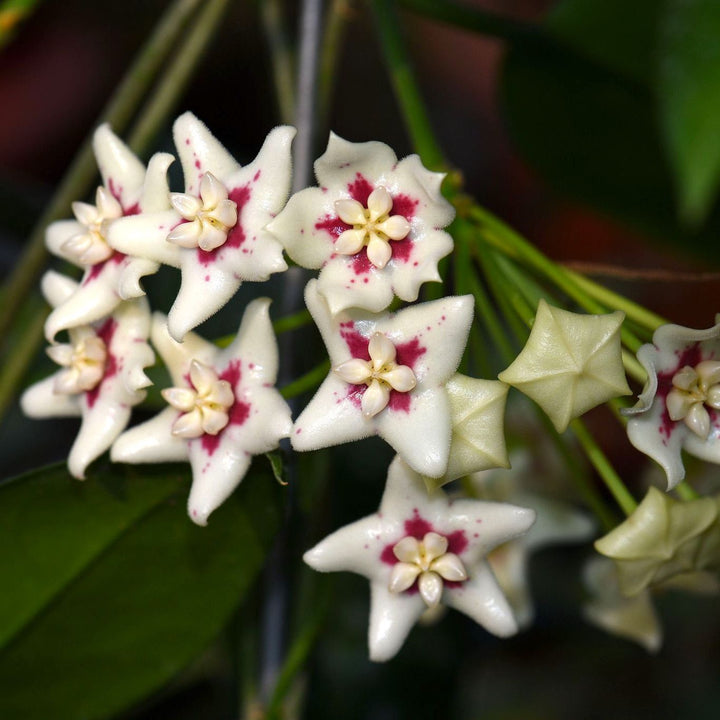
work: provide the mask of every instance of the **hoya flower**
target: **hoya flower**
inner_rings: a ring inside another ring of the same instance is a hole
[[[21,397],[21,406],[26,415],[36,418],[82,416],[80,431],[69,454],[68,467],[74,476],[82,480],[89,464],[107,450],[126,426],[130,418],[131,408],[146,398],[144,388],[151,384],[142,370],[154,362],[154,354],[147,342],[150,329],[150,314],[147,302],[144,298],[119,303],[111,316],[92,325],[82,325],[68,329],[69,343],[52,345],[48,350],[51,359],[62,367],[55,374],[29,388]],[[60,307],[78,292],[78,284],[66,276],[50,271],[43,277],[42,290],[52,307]]]
[[[591,596],[583,608],[583,614],[587,621],[611,633],[638,643],[649,652],[656,652],[660,649],[663,637],[662,626],[655,610],[650,591],[645,589],[630,597],[624,595],[621,591],[616,568],[613,562],[606,558],[595,556],[586,563],[583,570],[584,582]]]
[[[630,417],[627,427],[630,442],[661,465],[667,474],[668,489],[672,489],[684,478],[685,472],[681,456],[682,449],[700,458],[720,464],[720,342],[720,324],[705,330],[694,330],[675,325],[663,325],[654,332],[652,344],[643,345],[636,356],[647,372],[648,379],[636,405],[625,411]]]
[[[274,386],[278,368],[278,351],[269,316],[269,299],[260,298],[247,305],[237,336],[231,345],[222,350],[194,333],[187,335],[183,343],[179,343],[169,336],[164,316],[155,314],[152,325],[152,340],[168,369],[174,386],[161,392],[169,406],[152,419],[129,430],[118,438],[111,450],[111,459],[116,462],[145,463],[181,461],[189,460],[194,475],[188,506],[190,518],[199,525],[205,525],[209,516],[232,492],[245,476],[253,456],[276,448],[280,439],[288,436],[291,426],[290,409]]]
[[[438,478],[425,477],[425,482],[429,491],[466,475],[488,469],[509,467],[504,431],[504,415],[508,386],[500,382],[472,378],[456,373],[445,385],[450,403],[450,413],[452,433],[448,465],[445,474]]]
[[[471,476],[471,485],[474,497],[489,501],[508,502],[532,509],[536,514],[536,521],[527,533],[496,548],[488,556],[488,561],[501,587],[512,607],[519,626],[524,628],[532,622],[534,611],[529,584],[529,557],[536,551],[549,546],[582,542],[593,536],[595,527],[590,517],[567,503],[530,491],[527,487],[529,475],[535,472],[526,454],[514,453],[512,459],[512,471],[494,469],[476,473]]]
[[[487,554],[495,547],[527,531],[534,521],[534,511],[507,504],[465,500],[450,502],[441,489],[429,494],[421,477],[397,456],[390,467],[386,487],[378,512],[336,531],[306,553],[303,560],[314,569],[323,572],[346,570],[360,574],[370,579],[371,597],[369,644],[371,660],[386,661],[396,654],[413,626],[427,610],[441,603],[461,611],[496,635],[507,636],[516,633],[517,627],[512,612],[486,561]]]
[[[395,295],[406,301],[417,300],[420,285],[427,281],[440,281],[436,262],[452,251],[452,238],[442,230],[454,218],[454,208],[441,196],[440,187],[444,176],[424,169],[418,156],[412,155],[400,161],[388,146],[379,142],[351,143],[331,133],[326,152],[315,162],[315,173],[320,187],[308,188],[292,196],[284,210],[267,227],[282,243],[291,258],[304,268],[321,269],[318,280],[318,291],[326,297],[332,314],[354,306],[376,312],[387,308]]]
[[[393,314],[376,315],[359,311],[331,314],[327,302],[318,290],[318,282],[312,279],[306,287],[305,300],[325,342],[331,361],[330,373],[314,397],[298,418],[293,429],[292,444],[297,451],[314,450],[378,434],[390,444],[414,470],[430,477],[440,477],[447,471],[451,441],[450,404],[445,386],[454,373],[461,359],[472,319],[473,301],[471,296],[450,297],[410,307]]]
[[[720,568],[720,534],[718,523],[719,498],[702,498],[685,502],[675,500],[651,486],[643,500],[632,514],[623,523],[595,542],[596,551],[615,561],[621,590],[626,596],[635,595],[647,587],[656,585],[678,575]]]
[[[620,339],[620,328],[625,315],[620,311],[605,315],[583,315],[552,307],[541,298],[538,306],[536,318],[526,345],[512,364],[498,375],[499,379],[515,387],[535,401],[550,418],[558,432],[564,431],[572,419],[578,417],[594,407],[613,398],[630,393],[623,369]]]
[[[113,224],[109,235],[110,245],[121,251],[181,269],[181,287],[167,318],[170,335],[179,341],[191,330],[224,306],[235,294],[243,281],[266,281],[270,274],[287,270],[280,243],[264,228],[284,205],[290,189],[291,169],[290,145],[296,129],[288,126],[277,127],[269,133],[257,157],[248,165],[241,167],[199,119],[189,112],[176,119],[173,130],[175,144],[184,174],[185,192],[170,195],[172,207],[168,212],[144,214]]]
[[[46,244],[51,252],[84,269],[84,274],[76,292],[55,308],[47,319],[44,332],[50,342],[59,331],[79,325],[92,323],[110,314],[121,301],[145,295],[140,284],[140,277],[157,272],[158,263],[144,257],[126,255],[113,249],[107,242],[108,230],[117,219],[142,213],[166,210],[169,206],[166,172],[173,158],[169,155],[161,153],[154,156],[147,169],[129,149],[110,129],[108,125],[101,125],[93,136],[93,149],[101,174],[103,184],[97,188],[93,204],[81,202],[72,203],[75,220],[63,220],[52,223],[46,231]]]

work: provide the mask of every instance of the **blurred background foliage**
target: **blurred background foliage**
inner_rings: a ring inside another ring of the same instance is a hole
[[[573,264],[674,321],[705,328],[717,312],[720,212],[720,4],[715,0],[401,0],[403,27],[438,143],[472,195],[556,260]],[[190,525],[183,512],[189,475],[179,467],[119,469],[100,462],[86,484],[75,483],[59,465],[0,486],[0,639],[0,718],[262,718],[254,682],[268,580],[255,582],[279,526],[285,491],[272,481],[266,459],[258,458],[240,490],[203,531]],[[296,534],[304,539],[286,556],[293,609],[289,632],[290,654],[267,716],[372,720],[439,718],[716,718],[720,703],[717,600],[667,596],[658,602],[666,627],[666,644],[657,657],[583,624],[579,608],[583,595],[578,570],[589,549],[541,551],[530,566],[538,613],[534,627],[507,641],[493,638],[452,612],[437,626],[415,630],[399,656],[386,666],[371,665],[366,652],[367,584],[355,575],[319,579],[300,569],[302,550],[334,528],[376,510],[391,452],[381,442],[372,440],[300,459]],[[7,276],[18,263],[33,226],[121,78],[168,4],[165,0],[35,2],[0,1],[0,275]],[[299,18],[296,1],[229,2],[222,23],[174,109],[194,111],[242,162],[249,160],[288,104],[274,92],[270,46],[283,38],[262,32],[273,10],[285,12],[291,49]],[[320,152],[329,128],[351,140],[382,139],[401,156],[413,151],[394,98],[368,5],[361,0],[329,0],[337,48],[317,133]],[[64,458],[76,429],[75,421],[27,422],[13,405],[0,428],[0,473],[4,478]],[[621,435],[592,422],[624,474],[639,473],[643,463]],[[177,279],[169,270],[148,283],[154,306],[167,310]],[[232,331],[247,296],[241,296],[203,331],[209,336]],[[42,303],[34,293],[14,316],[13,342],[41,311]],[[49,373],[49,361],[25,360],[24,384]],[[147,151],[171,149],[169,123],[165,121]],[[319,348],[313,329],[305,329],[309,345]],[[300,373],[313,365],[303,356]]]

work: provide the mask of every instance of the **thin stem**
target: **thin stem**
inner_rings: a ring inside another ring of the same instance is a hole
[[[160,79],[150,99],[143,108],[139,118],[130,135],[128,144],[137,154],[142,154],[151,144],[155,138],[159,129],[173,110],[197,67],[200,59],[210,42],[228,4],[229,0],[205,0],[203,7],[182,43],[175,53],[173,61]]]
[[[426,166],[434,170],[441,170],[447,167],[443,154],[435,138],[407,52],[394,0],[370,0],[377,24],[379,37],[389,72],[406,126],[414,146]]]
[[[289,39],[281,0],[260,0],[260,16],[269,48],[273,77],[273,84],[280,117],[283,123],[288,124],[293,122],[296,103],[294,80],[295,75],[294,60]]]
[[[4,338],[17,313],[18,309],[34,285],[46,262],[47,254],[44,242],[45,228],[51,222],[68,214],[71,202],[86,195],[91,183],[97,172],[92,149],[92,136],[84,142],[64,176],[55,194],[32,231],[22,257],[6,282],[3,312],[0,316],[0,338]],[[124,129],[166,58],[175,45],[180,34],[201,0],[176,0],[163,15],[150,38],[142,49],[113,96],[101,113],[98,123],[109,122],[118,132]]]
[[[696,500],[702,496],[686,482],[682,482],[674,488],[679,498],[685,501],[689,501]]]
[[[570,427],[577,438],[591,463],[596,470],[623,511],[627,516],[632,515],[638,504],[630,493],[606,456],[587,429],[584,423],[579,418],[570,422]]]
[[[43,326],[48,313],[42,301],[31,299],[28,304],[35,308],[31,318],[24,327],[18,337],[11,338],[11,352],[7,353],[0,374],[0,418],[3,418],[32,360],[43,337]]]
[[[589,295],[608,306],[617,308],[625,312],[626,316],[648,330],[653,331],[663,324],[668,324],[667,320],[651,311],[595,282],[583,275],[568,268],[563,268],[564,272],[583,290]]]
[[[344,35],[351,12],[350,0],[332,0],[327,13],[320,60],[318,99],[318,116],[320,120],[318,124],[321,129],[327,130],[327,119],[330,111],[331,99],[338,67],[338,59],[343,43]]]
[[[306,326],[312,322],[312,318],[309,312],[305,308],[289,315],[280,318],[273,323],[273,327],[276,334],[279,334]]]
[[[326,360],[321,363],[300,377],[284,386],[280,391],[283,397],[287,399],[293,398],[317,387],[328,373],[330,368],[330,363]]]
[[[297,192],[306,187],[312,180],[313,153],[316,125],[316,100],[318,88],[318,50],[320,45],[322,30],[323,4],[322,0],[304,0],[302,7],[301,22],[299,31],[301,39],[299,54],[295,118],[298,133],[294,143],[293,192]]]

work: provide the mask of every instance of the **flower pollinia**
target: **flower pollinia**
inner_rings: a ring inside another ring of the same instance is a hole
[[[685,472],[681,456],[682,449],[695,456],[716,463],[720,463],[720,323],[706,330],[694,330],[675,325],[663,325],[654,332],[652,344],[643,345],[636,356],[647,372],[648,380],[634,407],[624,411],[630,418],[627,425],[628,438],[633,445],[659,463],[667,475],[668,489],[672,489],[684,478]]]
[[[527,531],[534,521],[534,511],[507,504],[465,500],[450,502],[441,489],[428,494],[421,476],[412,470],[399,456],[390,465],[385,491],[377,513],[342,528],[326,538],[304,555],[304,561],[315,570],[326,572],[345,570],[360,574],[370,579],[371,597],[369,647],[371,660],[386,661],[397,653],[411,629],[427,609],[442,603],[461,611],[497,636],[510,636],[518,630],[511,610],[485,559],[493,548]]]
[[[428,281],[440,281],[436,263],[453,250],[452,238],[443,230],[454,218],[454,209],[439,193],[443,175],[425,170],[416,154],[399,161],[393,151],[385,144],[378,142],[351,143],[331,133],[326,152],[315,162],[315,171],[320,187],[308,188],[292,196],[284,210],[267,227],[283,245],[291,258],[304,268],[320,269],[317,288],[324,295],[333,314],[352,307],[378,312],[387,308],[395,295],[406,301],[416,301],[421,283]]]
[[[171,336],[179,341],[190,331],[225,305],[236,292],[243,281],[265,281],[271,274],[287,270],[280,243],[264,228],[283,207],[290,189],[291,171],[290,145],[296,130],[288,126],[277,127],[269,133],[257,157],[248,165],[241,167],[200,120],[188,112],[176,119],[173,130],[175,144],[185,178],[185,192],[170,195],[171,208],[167,212],[148,213],[114,223],[109,234],[109,243],[118,250],[179,268],[182,276],[180,289],[168,316],[168,325]]]
[[[46,231],[46,245],[52,253],[84,269],[84,275],[76,291],[52,311],[45,324],[45,335],[50,342],[58,332],[75,326],[91,324],[112,313],[120,302],[145,295],[140,283],[140,277],[157,272],[158,263],[151,259],[124,254],[113,249],[108,243],[109,228],[121,217],[165,210],[170,208],[166,172],[173,156],[162,153],[155,155],[146,169],[128,147],[117,138],[106,124],[96,130],[93,139],[93,149],[101,174],[103,183],[95,192],[95,205],[78,201],[72,204],[75,220],[62,220],[52,223]]]
[[[27,389],[21,399],[21,406],[26,415],[37,418],[69,416],[82,416],[80,431],[69,454],[68,466],[73,476],[82,479],[89,464],[108,449],[129,422],[132,407],[146,398],[144,388],[151,384],[142,370],[154,362],[154,354],[147,342],[150,329],[150,312],[145,298],[119,303],[111,316],[92,325],[80,325],[69,329],[69,343],[51,346],[47,353],[62,368],[53,375]],[[43,293],[53,307],[60,307],[78,292],[77,282],[50,270],[44,277],[42,283]]]
[[[118,438],[111,451],[112,461],[136,463],[189,460],[194,476],[188,504],[189,517],[199,525],[205,525],[209,516],[232,492],[245,476],[253,456],[276,448],[280,439],[288,436],[292,424],[289,407],[274,386],[278,368],[278,351],[269,316],[269,299],[259,298],[247,305],[236,339],[223,351],[194,333],[188,334],[183,343],[178,343],[169,335],[164,316],[158,314],[153,318],[152,339],[170,373],[173,386],[161,392],[169,406],[154,418],[129,430]]]
[[[291,435],[293,447],[301,451],[318,449],[378,434],[386,440],[414,470],[430,477],[441,477],[447,472],[451,440],[450,400],[445,386],[460,362],[472,319],[472,296],[450,297],[410,307],[393,314],[376,315],[359,311],[349,311],[332,315],[325,299],[319,292],[317,280],[312,280],[307,285],[305,295],[306,303],[324,339],[331,361],[331,371],[315,396],[297,419]]]
[[[620,328],[625,315],[619,311],[605,315],[583,315],[552,307],[541,298],[538,306],[536,318],[526,345],[512,364],[498,375],[499,379],[517,388],[536,402],[550,418],[558,432],[564,431],[572,419],[578,417],[594,407],[613,398],[631,393],[624,374],[621,352]]]
[[[720,523],[718,519],[720,496],[702,498],[684,502],[675,500],[652,486],[632,515],[620,525],[594,543],[599,553],[615,561],[621,591],[627,596],[636,595],[647,587],[656,586],[670,579],[720,570]]]

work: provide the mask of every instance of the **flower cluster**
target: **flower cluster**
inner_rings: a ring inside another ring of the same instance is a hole
[[[26,392],[22,407],[33,416],[82,414],[82,426],[69,460],[70,471],[81,479],[92,460],[108,450],[114,463],[188,461],[193,477],[187,512],[201,526],[244,478],[253,456],[273,450],[287,436],[296,451],[309,451],[379,435],[396,450],[378,512],[333,533],[304,556],[317,571],[352,570],[371,580],[370,656],[377,661],[392,658],[421,614],[442,604],[457,608],[497,635],[509,635],[530,618],[529,601],[509,602],[493,572],[509,577],[504,557],[523,574],[527,552],[534,544],[585,536],[588,523],[565,512],[566,527],[539,528],[534,540],[518,541],[534,522],[536,511],[505,502],[450,498],[440,488],[458,478],[509,465],[504,433],[504,409],[510,385],[520,389],[543,409],[559,431],[592,407],[629,391],[622,367],[619,332],[623,314],[579,315],[540,302],[530,338],[517,359],[494,381],[457,373],[473,321],[474,297],[467,295],[416,303],[423,282],[440,280],[437,262],[452,251],[453,240],[445,230],[455,212],[439,191],[444,176],[426,170],[416,155],[400,160],[381,142],[350,143],[334,135],[314,167],[319,185],[290,197],[292,127],[271,130],[254,162],[241,167],[199,120],[187,112],[174,123],[174,140],[184,177],[184,192],[171,192],[166,176],[173,156],[156,154],[146,168],[105,125],[95,134],[95,152],[103,181],[92,204],[74,203],[75,220],[52,223],[46,234],[51,251],[85,269],[80,284],[50,271],[42,284],[53,309],[46,326],[50,356],[62,369]],[[305,286],[305,302],[331,358],[329,375],[293,423],[287,403],[275,388],[279,359],[266,298],[247,304],[235,341],[222,349],[194,332],[196,327],[226,304],[244,281],[260,282],[288,268],[282,252],[301,266],[321,272]],[[720,370],[700,361],[673,379],[671,418],[683,418],[690,432],[710,434],[715,404]],[[142,401],[149,381],[142,370],[153,362],[152,344],[168,371],[171,383],[160,392],[167,406],[155,417],[126,431],[132,407]],[[163,264],[180,269],[180,287],[168,314],[152,315],[139,280]],[[529,504],[557,520],[558,513],[531,498]],[[414,304],[391,312],[394,298]],[[70,343],[56,344],[56,336],[66,330]]]

